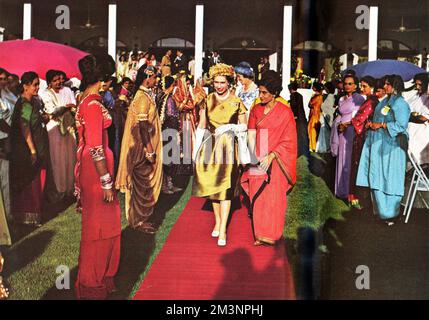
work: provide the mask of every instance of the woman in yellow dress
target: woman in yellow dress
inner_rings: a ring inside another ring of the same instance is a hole
[[[310,112],[308,125],[309,147],[311,152],[316,152],[317,138],[319,133],[320,125],[321,108],[323,101],[323,88],[322,84],[318,83],[314,83],[313,88],[314,94],[311,99],[309,103]]]
[[[242,101],[231,92],[230,87],[233,83],[234,68],[225,64],[217,64],[210,68],[209,75],[215,91],[204,98],[200,105],[200,119],[196,133],[196,146],[194,150],[195,172],[193,187],[193,194],[199,197],[204,197],[212,200],[215,222],[212,237],[218,237],[218,246],[226,246],[226,227],[231,206],[231,200],[235,197],[239,179],[239,171],[238,148],[234,142],[236,131],[247,131],[247,121],[246,114],[247,110]]]

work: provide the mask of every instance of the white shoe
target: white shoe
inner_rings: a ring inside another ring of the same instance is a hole
[[[221,239],[219,238],[217,242],[217,245],[220,246],[226,246],[226,239]]]
[[[211,234],[212,237],[215,238],[219,237],[219,231],[214,230]]]

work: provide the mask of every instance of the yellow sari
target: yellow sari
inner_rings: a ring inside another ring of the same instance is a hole
[[[162,180],[162,144],[161,125],[155,103],[151,97],[145,90],[145,88],[140,88],[136,94],[129,108],[125,125],[124,133],[121,147],[120,160],[116,181],[116,188],[125,193],[126,200],[125,207],[127,219],[132,227],[137,227],[145,224],[148,219],[152,214],[160,193]],[[156,159],[154,164],[149,163],[145,156],[146,151],[141,137],[139,125],[141,121],[148,121],[150,136],[150,142],[156,155]]]
[[[206,112],[207,124],[207,129],[211,135],[211,139],[206,136],[202,145],[197,155],[193,185],[193,195],[200,197],[207,197],[212,200],[232,200],[235,194],[239,176],[239,166],[237,145],[234,141],[234,135],[227,132],[215,138],[214,133],[216,129],[225,124],[237,124],[239,115],[246,114],[247,109],[239,98],[233,95],[221,102],[216,99],[216,95],[211,93],[201,107]]]

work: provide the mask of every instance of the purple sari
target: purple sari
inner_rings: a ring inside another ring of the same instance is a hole
[[[360,94],[354,93],[351,97],[345,96],[340,99],[339,106],[339,114],[334,121],[331,134],[331,152],[333,156],[337,157],[336,162],[335,193],[336,197],[347,199],[349,192],[351,164],[353,141],[355,133],[352,125],[349,125],[343,133],[338,133],[338,125],[341,123],[350,122],[365,100]]]

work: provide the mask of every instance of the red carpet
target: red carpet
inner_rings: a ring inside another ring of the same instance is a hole
[[[136,294],[134,299],[155,300],[182,300],[241,299],[245,300],[278,299],[295,299],[294,287],[290,268],[283,243],[275,247],[253,247],[253,238],[250,220],[247,215],[247,209],[243,208],[234,212],[228,230],[227,247],[217,247],[217,240],[210,235],[214,224],[213,212],[202,210],[205,200],[198,198],[191,197],[187,205],[172,230],[164,245]]]

